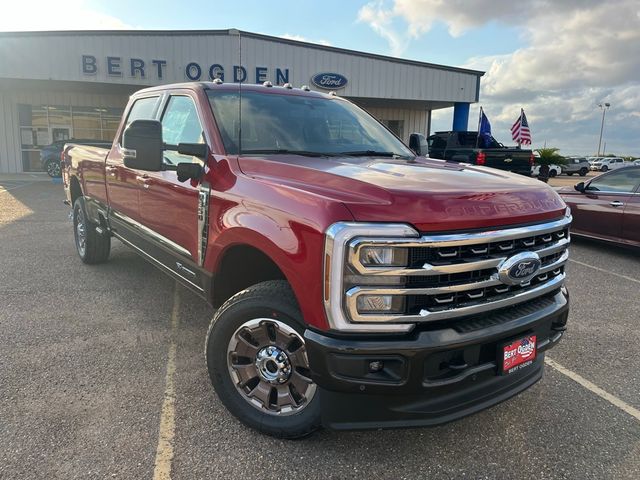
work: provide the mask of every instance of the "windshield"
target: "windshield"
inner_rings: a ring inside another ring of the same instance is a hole
[[[293,95],[267,94],[249,91],[242,94],[242,136],[240,140],[239,101],[238,92],[208,91],[209,99],[228,154],[266,154],[289,153],[313,156],[350,155],[358,156],[375,155],[414,157],[413,152],[371,116],[351,103],[337,98],[332,99]]]

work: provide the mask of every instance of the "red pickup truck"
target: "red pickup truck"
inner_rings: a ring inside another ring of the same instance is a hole
[[[206,338],[206,359],[213,387],[228,410],[251,427],[275,436],[291,438],[307,435],[322,425],[337,429],[436,425],[479,411],[526,389],[542,377],[545,352],[562,338],[568,314],[568,293],[563,285],[568,254],[570,212],[552,188],[522,176],[489,168],[430,159],[417,155],[374,118],[345,99],[299,88],[224,84],[220,81],[161,86],[142,90],[131,97],[111,149],[70,145],[65,149],[63,175],[68,204],[72,205],[76,250],[85,264],[107,261],[113,236],[218,308]]]

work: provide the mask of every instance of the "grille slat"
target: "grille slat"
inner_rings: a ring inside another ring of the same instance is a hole
[[[570,216],[562,221],[531,227],[531,233],[527,236],[524,228],[508,229],[469,235],[466,244],[464,235],[424,236],[419,241],[407,240],[408,264],[405,268],[391,267],[357,268],[364,275],[393,275],[403,279],[402,285],[392,286],[356,286],[346,291],[348,311],[354,321],[370,322],[399,321],[420,321],[439,320],[490,311],[528,301],[556,290],[563,284],[565,275],[564,266],[568,258]],[[522,252],[534,252],[539,256],[541,265],[533,278],[525,283],[514,285],[503,283],[498,273],[500,266],[509,258]],[[406,298],[404,314],[360,314],[356,307],[357,296],[364,295],[400,295]],[[357,253],[358,245],[352,247]]]

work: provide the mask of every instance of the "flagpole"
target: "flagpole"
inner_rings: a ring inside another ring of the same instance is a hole
[[[522,131],[522,126],[523,112],[523,108],[521,108],[521,113],[519,121],[520,121],[520,132]],[[518,149],[521,149],[521,133],[520,133],[518,139]]]
[[[480,132],[480,129],[483,109],[481,105],[480,107],[479,116],[477,132],[476,139],[476,143],[475,147],[477,150],[478,146]]]

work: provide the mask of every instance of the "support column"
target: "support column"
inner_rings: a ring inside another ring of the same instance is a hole
[[[468,131],[468,123],[469,115],[470,103],[462,102],[457,102],[454,106],[452,131]]]

